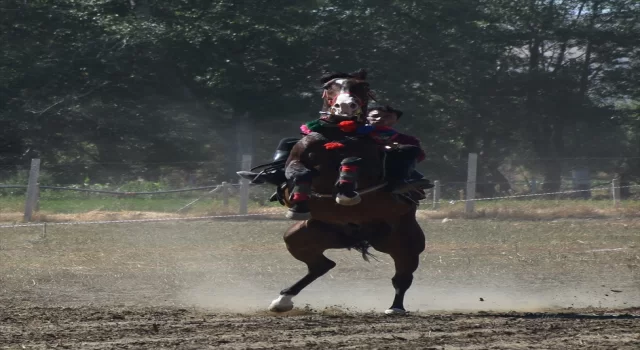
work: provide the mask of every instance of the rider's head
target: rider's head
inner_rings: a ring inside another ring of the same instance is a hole
[[[368,119],[369,124],[376,126],[386,126],[391,127],[397,123],[403,113],[402,111],[395,109],[388,105],[384,106],[381,106],[370,108],[368,114],[367,121]]]

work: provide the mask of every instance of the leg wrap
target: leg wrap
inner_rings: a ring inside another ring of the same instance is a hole
[[[352,188],[352,190],[355,190],[357,186],[357,182],[359,165],[361,158],[351,157],[350,158],[346,158],[341,162],[340,171],[338,182],[338,187],[345,187]]]
[[[336,203],[343,205],[355,205],[360,203],[361,199],[359,195],[356,191],[358,174],[358,168],[361,158],[351,157],[349,158],[345,158],[341,163],[340,170],[340,174],[336,185],[338,190],[336,197]]]
[[[308,169],[299,161],[295,160],[290,163],[285,172],[286,178],[293,186],[289,200],[291,201],[292,205],[287,212],[286,217],[293,220],[307,220],[311,218],[309,202],[311,191],[312,172]]]
[[[311,187],[311,183],[305,181],[301,179],[295,179],[294,182],[294,186],[291,192],[290,200],[294,203],[302,201],[310,200]]]
[[[308,200],[311,193],[311,185],[312,175],[311,171],[298,161],[292,161],[287,168],[285,173],[286,177],[293,185],[290,198],[291,202],[296,202]]]

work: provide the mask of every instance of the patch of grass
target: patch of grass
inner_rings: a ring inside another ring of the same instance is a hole
[[[441,202],[439,210],[428,210],[432,203],[425,203],[421,206],[426,209],[420,212],[421,217],[434,219],[453,218],[480,218],[526,220],[551,220],[563,218],[606,218],[629,217],[640,217],[640,201],[629,200],[621,201],[619,208],[615,208],[612,201],[608,200],[494,200],[490,201],[478,201],[474,203],[475,211],[472,215],[465,215],[465,202]]]
[[[40,196],[39,205],[36,215],[38,219],[60,221],[59,217],[70,217],[70,214],[77,214],[86,218],[89,214],[103,213],[108,214],[116,220],[117,213],[122,213],[122,217],[131,217],[131,212],[155,214],[171,214],[178,217],[182,215],[193,216],[227,214],[237,214],[240,204],[237,196],[230,196],[226,204],[219,195],[208,195],[202,192],[133,196],[121,196],[86,193],[50,191],[43,191]],[[17,195],[2,195],[0,199],[0,221],[20,221],[25,203],[25,197]],[[268,194],[252,190],[250,194],[249,211],[263,211],[280,207],[278,203],[267,202]],[[263,202],[257,202],[255,198],[265,198]],[[98,217],[104,217],[104,215],[94,215]]]
[[[192,216],[238,214],[239,204],[237,196],[232,196],[226,206],[220,197],[206,196],[202,193],[190,193],[155,195],[130,197],[49,191],[42,191],[37,219],[53,221],[73,220],[71,213],[88,221],[92,216],[104,221],[107,216],[115,220],[142,216],[151,218],[155,215]],[[443,200],[438,210],[431,210],[432,203],[425,201],[420,205],[418,217],[430,219],[463,218],[523,220],[550,220],[566,218],[627,218],[640,217],[640,201],[630,200],[622,201],[619,207],[615,209],[612,200],[538,199],[515,200],[511,199],[500,199],[475,202],[475,212],[471,215],[465,215],[465,203],[461,201],[448,202]],[[6,196],[0,196],[0,222],[12,222],[21,221],[21,214],[24,209],[24,196]],[[267,188],[252,189],[249,205],[249,213],[266,212],[283,213],[285,209],[276,202],[265,202],[271,192]],[[204,196],[185,210],[179,210],[199,197]],[[265,200],[258,203],[257,199]]]

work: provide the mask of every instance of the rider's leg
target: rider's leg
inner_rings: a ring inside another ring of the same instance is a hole
[[[280,140],[280,141],[274,153],[273,160],[275,162],[286,162],[292,149],[299,140],[298,138],[284,138]],[[272,174],[268,174],[269,178],[265,178],[265,182],[279,186],[286,182],[284,163],[282,167],[283,168],[275,170]],[[271,196],[268,201],[272,202],[279,201],[283,205],[285,204],[279,193],[277,189]]]
[[[273,161],[286,161],[292,149],[299,140],[298,138],[284,138],[280,140],[280,141],[275,151]],[[284,172],[284,167],[283,170]]]
[[[415,168],[420,149],[414,146],[399,146],[401,148],[388,152],[386,168],[387,170],[387,180],[389,183],[389,189],[395,193],[403,193],[417,188],[424,189],[433,187],[428,180],[423,177]]]
[[[284,164],[288,158],[291,150],[299,139],[295,138],[285,138],[281,139],[274,153],[272,164],[277,166],[281,162],[281,168],[277,167],[265,173],[258,173],[250,171],[240,171],[236,173],[243,178],[251,180],[255,184],[269,183],[277,186],[280,185],[286,181],[285,175]],[[274,199],[272,195],[272,202]]]
[[[424,175],[418,171],[414,169],[409,175],[408,179],[411,180],[419,180],[424,179]]]

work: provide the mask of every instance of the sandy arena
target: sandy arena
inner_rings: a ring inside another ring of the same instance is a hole
[[[409,316],[391,317],[382,315],[394,296],[390,281],[393,269],[388,256],[377,253],[378,261],[364,262],[355,251],[331,251],[327,255],[339,265],[295,298],[296,309],[280,316],[264,311],[279,290],[303,276],[306,267],[289,256],[280,238],[288,222],[277,220],[257,220],[94,225],[49,226],[45,235],[40,228],[0,228],[0,349],[200,349],[213,348],[248,349],[357,348],[404,349],[636,349],[640,347],[640,221],[589,220],[538,222],[474,220],[432,221],[420,222],[428,236],[428,246],[405,304],[411,312]]]

